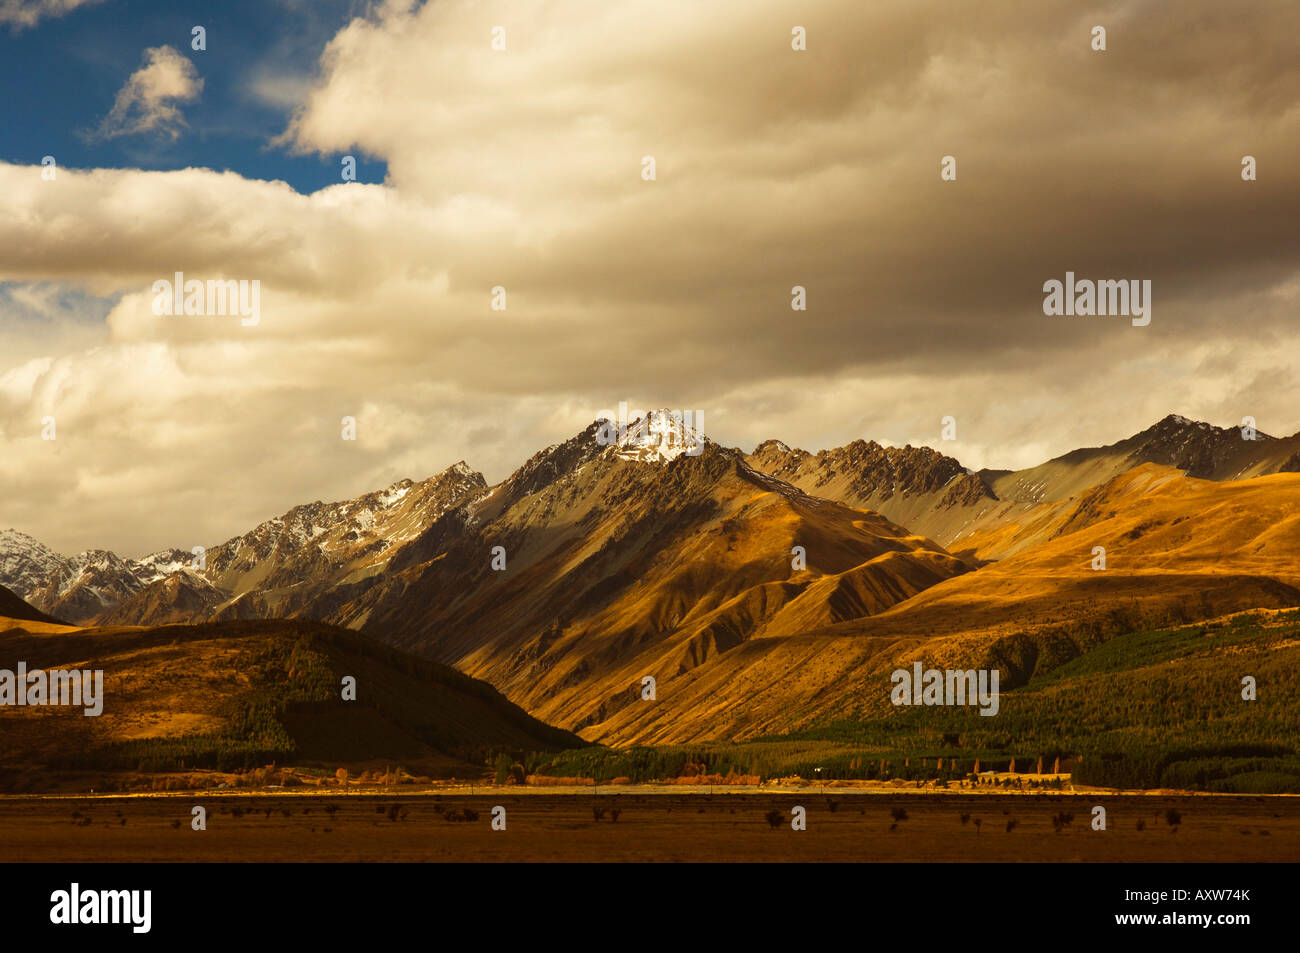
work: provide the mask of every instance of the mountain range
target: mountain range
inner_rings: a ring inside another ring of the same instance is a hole
[[[677,742],[774,734],[850,716],[878,704],[883,673],[915,657],[1003,667],[1012,687],[1042,665],[1081,653],[1086,642],[1141,625],[1213,617],[1242,609],[1300,606],[1300,434],[1281,439],[1169,416],[1140,433],[1105,447],[1079,449],[1022,471],[972,470],[930,447],[887,447],[865,440],[813,454],[768,439],[748,454],[681,430],[665,412],[654,412],[615,440],[600,420],[569,440],[540,451],[495,487],[462,462],[421,483],[405,480],[351,501],[305,504],[200,554],[173,549],[131,561],[100,550],[65,558],[15,530],[0,534],[0,582],[44,614],[79,626],[120,627],[295,617],[350,628],[488,682],[535,717],[598,741]],[[644,696],[647,676],[656,684],[653,702]],[[1096,547],[1105,549],[1105,570],[1096,568]]]
[[[133,561],[99,549],[68,557],[58,555],[33,538],[14,530],[0,531],[0,584],[50,614],[75,623],[154,624],[210,618],[261,618],[293,615],[315,595],[332,587],[341,587],[384,571],[392,554],[462,498],[487,488],[482,477],[461,462],[420,483],[404,480],[351,501],[303,504],[199,555],[182,549],[164,550]]]

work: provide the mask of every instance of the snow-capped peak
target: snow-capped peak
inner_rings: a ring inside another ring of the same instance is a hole
[[[6,586],[22,598],[26,598],[49,578],[67,575],[71,570],[71,560],[47,547],[27,534],[11,529],[0,532],[0,583]]]
[[[681,456],[697,456],[702,453],[706,437],[696,429],[700,417],[678,411],[656,410],[624,427],[620,427],[614,447],[614,454],[623,459],[652,463],[667,463]]]

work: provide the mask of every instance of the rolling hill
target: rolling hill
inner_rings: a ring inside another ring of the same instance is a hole
[[[362,767],[388,763],[433,776],[477,777],[492,751],[519,752],[573,747],[583,742],[530,716],[486,684],[441,665],[397,651],[357,633],[307,621],[230,622],[154,627],[67,628],[35,634],[18,621],[0,618],[0,669],[75,669],[103,671],[103,712],[86,718],[82,707],[7,707],[0,709],[5,742],[0,754],[0,777],[15,785],[51,786],[51,773],[213,770],[241,770],[270,764]],[[344,675],[356,679],[356,701],[343,701],[340,691]]]

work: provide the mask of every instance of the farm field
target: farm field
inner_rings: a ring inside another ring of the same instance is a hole
[[[13,862],[458,862],[812,862],[1293,862],[1300,859],[1300,801],[1289,797],[1145,795],[987,795],[873,794],[807,790],[763,793],[439,794],[399,795],[217,795],[0,798],[0,838]],[[1091,830],[1091,810],[1098,803],[1107,809],[1107,831]],[[207,830],[191,830],[191,810],[197,804],[207,810]],[[791,830],[791,808],[805,807],[807,830]],[[506,830],[492,830],[492,810],[505,807]]]

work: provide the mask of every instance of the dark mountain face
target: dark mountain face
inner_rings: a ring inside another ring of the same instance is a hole
[[[978,477],[968,473],[958,460],[927,447],[885,447],[872,441],[857,440],[845,446],[813,454],[788,448],[779,441],[769,440],[759,445],[747,460],[752,466],[813,493],[834,486],[842,492],[834,498],[847,502],[864,503],[868,501],[883,503],[897,497],[930,496],[940,505],[968,505],[994,496]]]
[[[945,545],[962,529],[983,514],[992,512],[999,502],[997,496],[982,477],[968,472],[959,461],[928,447],[886,447],[871,441],[857,440],[845,446],[812,454],[772,440],[760,444],[745,460],[756,469],[791,483],[807,493],[880,513],[891,520]]]
[[[8,589],[0,586],[0,619],[40,622],[44,623],[61,624],[60,620],[41,612]]]
[[[1217,480],[1231,479],[1238,474],[1234,469],[1272,455],[1276,449],[1277,439],[1257,430],[1252,441],[1244,438],[1242,428],[1219,428],[1204,422],[1195,421],[1176,415],[1169,415],[1150,428],[1114,446],[1127,452],[1134,466],[1147,462],[1176,467],[1197,478]],[[1269,472],[1279,472],[1270,468]]]

